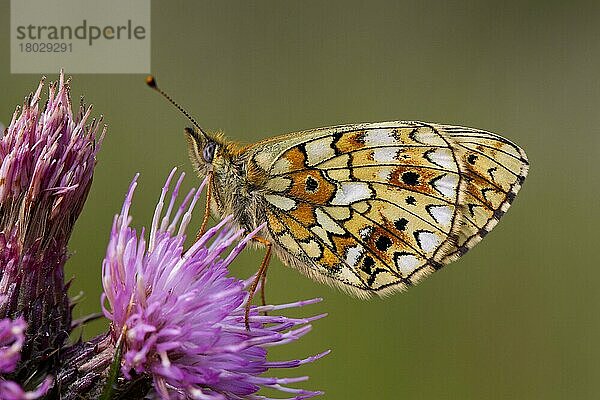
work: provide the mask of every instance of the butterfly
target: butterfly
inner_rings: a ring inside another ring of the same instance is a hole
[[[360,298],[385,295],[404,290],[468,252],[490,232],[510,207],[523,183],[528,171],[528,158],[521,148],[497,134],[473,128],[415,121],[396,121],[341,125],[292,133],[242,147],[221,135],[203,131],[189,115],[196,127],[186,129],[190,157],[200,177],[210,176],[211,210],[219,217],[231,214],[240,227],[251,230],[265,223],[259,241],[267,246],[267,255],[255,282],[265,273],[271,251],[287,265],[293,267],[314,280],[328,284]]]

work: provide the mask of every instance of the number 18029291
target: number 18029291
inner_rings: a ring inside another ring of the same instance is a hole
[[[66,42],[58,43],[49,43],[41,42],[43,43],[31,42],[27,42],[25,43],[19,43],[19,47],[21,52],[32,53],[45,53],[72,52],[72,43],[64,43]]]

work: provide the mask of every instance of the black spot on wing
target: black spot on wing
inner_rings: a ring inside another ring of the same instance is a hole
[[[506,200],[510,205],[513,202],[517,194],[512,191],[511,191],[507,194],[506,199]]]
[[[400,218],[394,222],[394,226],[400,231],[404,231],[409,221],[405,218]]]
[[[372,272],[372,267],[375,266],[375,262],[371,256],[368,255],[364,257],[363,262],[361,268],[364,272],[370,275]]]
[[[410,171],[402,174],[402,180],[405,184],[413,186],[418,184],[419,176],[420,175],[414,172]]]
[[[381,252],[387,251],[387,250],[392,244],[392,242],[389,237],[382,235],[376,240],[375,244],[378,250],[383,251]]]
[[[318,189],[318,181],[313,178],[313,177],[309,175],[306,179],[305,186],[306,191],[313,193]]]
[[[499,220],[505,213],[506,212],[500,209],[498,209],[494,211],[493,215],[496,220]]]

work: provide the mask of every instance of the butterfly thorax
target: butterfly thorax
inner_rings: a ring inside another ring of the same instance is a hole
[[[200,177],[203,178],[212,170],[212,178],[210,182],[212,191],[211,202],[211,212],[220,219],[231,214],[235,223],[248,231],[252,230],[265,221],[261,218],[263,205],[260,193],[260,181],[265,178],[259,175],[265,172],[253,167],[253,163],[248,163],[247,154],[242,146],[226,139],[221,133],[204,136],[189,137],[189,149],[190,157]],[[215,143],[216,147],[211,162],[207,162],[202,152],[210,142]]]
[[[232,215],[235,222],[241,227],[248,231],[252,230],[264,222],[264,218],[260,218],[260,215],[265,215],[261,211],[263,207],[261,197],[257,192],[257,187],[248,180],[248,172],[247,167],[243,159],[239,158],[233,158],[226,161],[218,167],[216,166],[213,173],[212,188],[213,194],[211,208],[212,212],[221,218],[227,215]]]

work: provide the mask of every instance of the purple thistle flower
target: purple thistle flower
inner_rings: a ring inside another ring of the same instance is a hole
[[[130,187],[120,214],[115,217],[103,269],[103,304],[109,302],[103,313],[112,321],[111,330],[114,341],[125,331],[122,367],[123,375],[129,379],[143,374],[152,376],[156,396],[165,399],[267,399],[255,393],[265,387],[292,394],[294,399],[308,398],[322,393],[287,387],[287,384],[303,381],[308,377],[286,378],[262,377],[263,373],[272,368],[290,368],[311,362],[325,355],[328,351],[305,359],[279,362],[266,361],[267,347],[296,341],[311,329],[310,322],[325,315],[298,319],[274,315],[259,315],[264,311],[273,311],[316,303],[319,299],[276,306],[253,307],[250,314],[250,331],[245,329],[244,306],[249,294],[246,290],[251,282],[228,277],[228,266],[262,226],[245,237],[242,230],[233,229],[230,216],[206,232],[189,250],[184,250],[185,233],[194,207],[206,182],[196,191],[192,190],[175,210],[175,203],[184,175],[177,180],[164,216],[163,209],[175,168],[169,176],[160,196],[147,243],[143,229],[140,235],[130,226],[131,218],[129,212],[137,180],[137,175]],[[224,251],[234,243],[235,247],[227,256]]]
[[[86,199],[91,183],[99,144],[95,139],[101,122],[95,120],[88,124],[91,108],[81,105],[77,115],[73,115],[68,83],[61,72],[59,81],[49,84],[47,103],[40,105],[44,79],[40,83],[36,91],[25,99],[22,109],[17,108],[8,127],[0,134],[0,292],[6,299],[0,303],[0,319],[22,317],[27,323],[27,339],[23,348],[23,363],[17,367],[27,373],[38,368],[42,362],[50,365],[71,331],[71,308],[64,279],[64,265],[67,258],[67,243],[76,220]]]
[[[7,374],[11,373],[15,370],[20,359],[21,351],[25,342],[25,332],[27,325],[23,319],[19,318],[13,320],[5,318],[0,321],[0,399],[7,400],[22,400],[37,399],[45,395],[51,387],[53,381],[51,377],[47,377],[34,391],[26,391],[17,383],[4,378],[2,374]]]
[[[35,93],[27,97],[19,116],[19,107],[14,113],[10,125],[0,139],[0,203],[2,210],[0,222],[3,229],[14,226],[21,246],[42,239],[44,246],[56,236],[68,239],[74,222],[81,210],[90,187],[98,149],[104,133],[101,134],[100,141],[96,143],[96,136],[101,120],[94,120],[86,127],[92,108],[81,105],[78,114],[74,118],[71,105],[69,80],[65,82],[62,71],[58,82],[50,83],[48,98],[43,111],[39,111],[40,98],[45,79],[41,81]],[[17,209],[21,212],[7,212]]]

